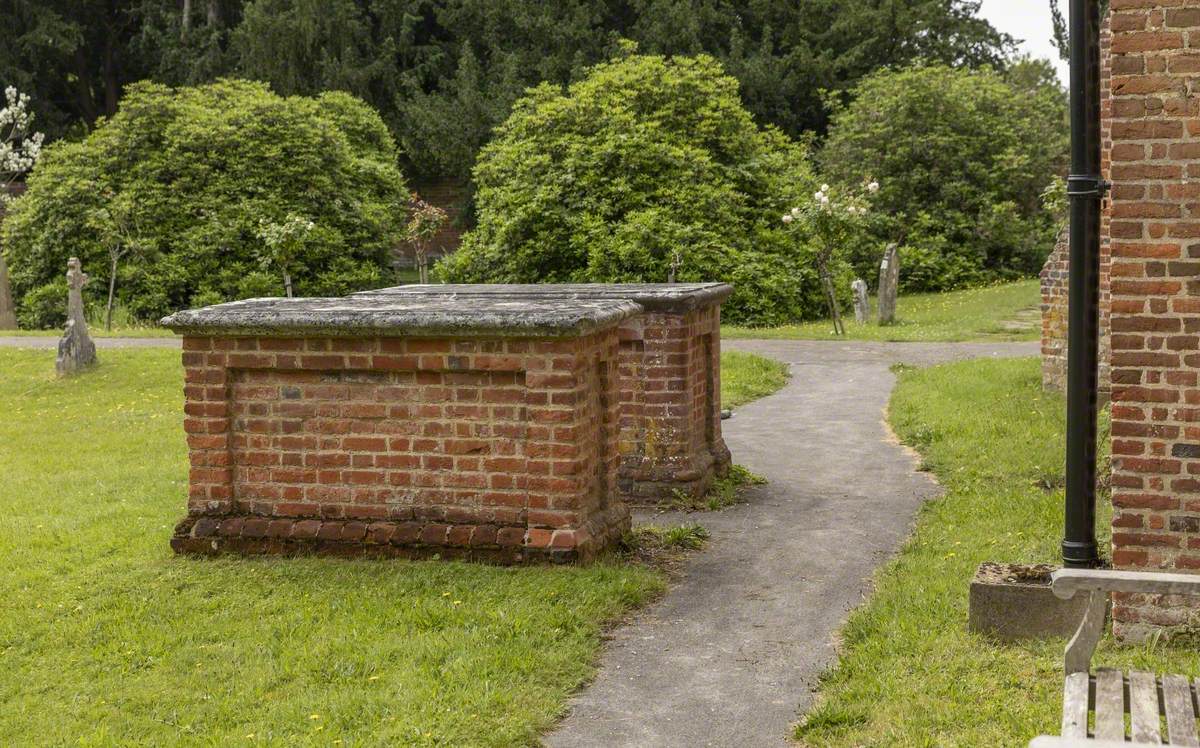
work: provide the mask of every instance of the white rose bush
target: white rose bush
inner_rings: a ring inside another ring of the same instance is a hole
[[[877,181],[867,178],[858,190],[836,189],[824,183],[811,199],[793,208],[780,219],[792,232],[796,241],[802,244],[809,243],[815,248],[814,257],[836,335],[845,335],[845,328],[841,319],[831,269],[831,262],[836,254],[853,243],[865,240],[870,211],[870,198],[879,192],[880,185]]]
[[[0,189],[0,204],[9,199],[8,186],[33,168],[41,154],[44,137],[41,132],[30,132],[34,116],[29,110],[29,95],[18,92],[15,87],[9,86],[4,90],[5,104],[0,110]]]

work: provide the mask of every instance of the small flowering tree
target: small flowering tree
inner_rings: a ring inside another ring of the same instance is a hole
[[[259,261],[264,268],[276,266],[282,274],[287,298],[293,297],[292,268],[306,246],[315,227],[314,222],[296,213],[289,213],[283,222],[279,223],[265,219],[260,220],[257,236],[263,241],[263,246],[257,253]]]
[[[845,328],[840,316],[830,265],[835,252],[840,248],[860,239],[864,232],[870,196],[878,192],[880,183],[867,179],[860,190],[837,193],[827,184],[823,184],[812,200],[794,208],[782,216],[782,221],[800,237],[809,238],[815,241],[815,259],[836,335],[845,335]]]
[[[102,242],[108,249],[110,268],[105,320],[105,330],[111,330],[111,325],[119,263],[128,253],[142,254],[141,230],[133,203],[127,194],[116,195],[111,189],[103,189],[102,194],[105,202],[104,206],[92,211],[88,217],[88,225],[96,231]]]
[[[9,186],[31,169],[40,157],[44,135],[39,132],[31,132],[33,116],[28,110],[29,96],[18,92],[13,86],[5,88],[5,105],[0,110],[0,216],[10,198]],[[2,250],[0,252],[0,329],[16,328],[16,319],[7,266]]]
[[[404,241],[411,247],[418,270],[420,283],[427,284],[429,280],[428,271],[428,255],[433,239],[446,223],[448,219],[447,212],[422,200],[415,191],[410,197],[409,204],[410,216],[404,232]]]

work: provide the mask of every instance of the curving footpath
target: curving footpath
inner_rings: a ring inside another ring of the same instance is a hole
[[[922,366],[963,358],[1032,356],[1038,353],[1037,343],[842,343],[818,341],[726,341],[725,346],[769,356],[790,363],[793,377],[782,391],[743,407],[722,427],[735,461],[769,478],[769,484],[753,489],[749,503],[715,514],[638,516],[640,520],[668,525],[697,520],[712,532],[709,548],[689,561],[685,576],[663,599],[614,632],[604,651],[597,679],[572,701],[569,715],[544,741],[551,747],[752,746],[784,745],[790,726],[809,705],[817,676],[835,660],[834,636],[850,610],[862,601],[871,573],[900,547],[922,502],[940,490],[928,476],[914,471],[914,457],[892,441],[882,419],[895,379],[888,367],[897,362]]]

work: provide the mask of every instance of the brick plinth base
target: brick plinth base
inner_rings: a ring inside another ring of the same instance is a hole
[[[188,516],[178,525],[171,547],[184,553],[317,553],[410,557],[434,554],[501,562],[588,560],[629,529],[629,511],[617,496],[618,332],[614,326],[564,339],[185,337],[186,422],[191,464]]]

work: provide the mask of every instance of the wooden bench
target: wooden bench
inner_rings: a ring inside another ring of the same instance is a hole
[[[1080,593],[1088,593],[1089,599],[1084,617],[1066,649],[1062,737],[1040,736],[1030,744],[1031,748],[1100,748],[1131,743],[1200,746],[1197,730],[1197,689],[1188,677],[1180,675],[1157,675],[1148,672],[1090,669],[1092,657],[1104,630],[1107,615],[1109,595],[1114,592],[1173,595],[1200,595],[1200,575],[1104,570],[1063,569],[1052,574],[1052,590],[1058,598],[1069,599]],[[1089,711],[1094,713],[1094,732],[1088,734]],[[1165,717],[1166,735],[1164,739],[1160,717]],[[1126,730],[1126,714],[1129,718],[1129,735]]]

